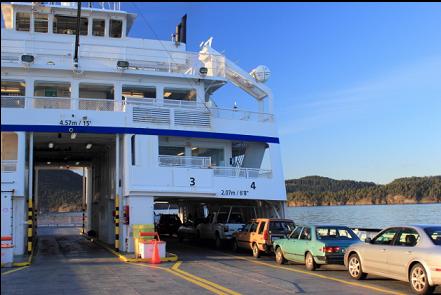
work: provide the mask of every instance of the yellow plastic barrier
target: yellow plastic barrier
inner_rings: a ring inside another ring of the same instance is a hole
[[[139,248],[139,244],[140,240],[147,242],[155,237],[149,236],[143,236],[141,237],[140,233],[143,232],[153,232],[155,231],[154,226],[154,224],[135,224],[133,225],[132,226],[132,233],[134,245],[134,249],[135,257],[138,258],[140,257]]]

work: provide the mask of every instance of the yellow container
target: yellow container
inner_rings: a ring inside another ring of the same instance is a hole
[[[133,225],[132,226],[132,232],[135,257],[137,258],[140,256],[139,247],[139,242],[142,241],[148,242],[155,237],[148,236],[144,237],[140,237],[140,233],[143,232],[155,232],[154,224],[135,224]]]

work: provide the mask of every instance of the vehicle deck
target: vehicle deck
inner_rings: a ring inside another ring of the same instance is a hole
[[[79,228],[53,228],[40,233],[38,246],[31,266],[13,269],[2,268],[1,283],[1,294],[10,294],[158,294],[277,294],[301,293],[312,294],[410,294],[408,283],[371,276],[366,281],[355,281],[349,278],[343,266],[325,266],[314,272],[306,271],[303,265],[290,264],[282,266],[275,264],[273,256],[264,255],[259,259],[254,259],[248,252],[235,253],[227,249],[217,250],[209,243],[186,242],[180,243],[174,238],[167,239],[167,250],[179,255],[179,261],[174,263],[164,263],[159,265],[124,263],[103,248],[79,235]],[[441,294],[441,288],[437,287],[435,294]]]

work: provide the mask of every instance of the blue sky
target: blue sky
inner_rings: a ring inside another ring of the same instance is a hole
[[[279,129],[285,178],[295,178],[310,175],[320,175],[340,179],[352,179],[387,183],[398,177],[441,175],[441,3],[189,3],[122,3],[122,9],[139,14],[129,36],[169,40],[183,14],[188,13],[187,49],[197,52],[201,41],[214,37],[213,47],[248,71],[262,63],[271,69],[272,75],[268,83],[275,95],[275,112]],[[218,91],[215,98],[219,105],[232,106],[235,100],[243,108],[251,107],[253,99],[231,85]]]
[[[199,44],[210,36],[214,37],[213,46],[248,71],[260,64],[267,65],[273,73],[268,84],[275,93],[275,111],[279,128],[285,177],[294,178],[310,175],[320,175],[340,179],[352,179],[387,183],[398,177],[441,175],[441,4],[389,3],[380,4],[358,3],[173,3],[123,3],[124,9],[143,15],[155,32],[154,34],[140,17],[133,28],[131,35],[135,37],[169,39],[183,13],[188,13],[188,50],[197,51]],[[247,106],[252,99],[233,87],[227,87],[216,94],[216,101],[231,106],[236,100],[240,106]]]

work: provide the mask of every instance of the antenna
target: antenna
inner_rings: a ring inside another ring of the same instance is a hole
[[[76,32],[75,45],[74,62],[74,66],[76,70],[78,67],[78,54],[79,42],[80,28],[81,10],[81,3],[83,2],[78,2],[77,11],[77,17]]]

